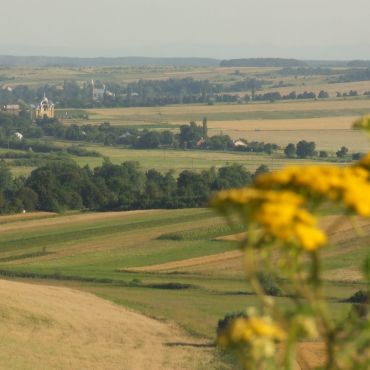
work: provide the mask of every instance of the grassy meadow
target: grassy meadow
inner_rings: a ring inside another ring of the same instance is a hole
[[[277,169],[289,164],[307,164],[312,163],[311,159],[300,160],[296,159],[288,159],[279,153],[271,156],[266,154],[234,152],[191,150],[184,151],[182,150],[158,149],[148,150],[124,149],[91,145],[86,147],[87,149],[96,150],[116,164],[122,163],[124,161],[138,161],[143,169],[147,169],[154,168],[162,172],[173,170],[177,173],[183,170],[199,170],[208,169],[212,167],[219,167],[236,163],[243,165],[250,171],[254,172],[261,164],[265,164],[271,169]],[[74,157],[75,161],[82,166],[87,164],[92,167],[102,164],[103,158],[85,157]]]

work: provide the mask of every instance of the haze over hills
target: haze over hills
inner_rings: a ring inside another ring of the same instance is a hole
[[[84,57],[35,56],[0,55],[0,66],[17,67],[53,67],[51,66],[90,67],[130,66],[155,66],[194,67],[215,67],[219,66],[224,67],[297,67],[320,66],[345,67],[354,67],[365,68],[370,66],[370,61],[364,60],[343,61],[337,60],[302,60],[287,58],[244,58],[225,60],[210,58],[188,57],[167,57],[163,58],[134,56],[122,57],[94,57],[90,58]]]
[[[198,67],[207,66],[211,67],[220,65],[220,60],[209,58],[193,58],[189,57],[179,58],[163,58],[141,57],[131,56],[133,57],[102,57],[90,58],[47,56],[22,56],[0,55],[0,65],[11,66],[47,67],[54,66],[70,66],[77,67],[90,66],[94,67],[115,66],[123,65],[160,66],[193,66]]]

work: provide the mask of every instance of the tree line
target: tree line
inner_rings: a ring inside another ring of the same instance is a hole
[[[0,160],[0,213],[6,213],[19,212],[23,210],[30,211],[34,210],[59,212],[67,210],[79,210],[112,211],[142,209],[202,207],[206,205],[211,193],[222,189],[245,186],[251,183],[253,177],[260,173],[268,171],[267,166],[260,166],[254,174],[246,170],[242,165],[234,164],[217,169],[213,168],[199,172],[184,170],[177,177],[172,170],[163,174],[154,169],[143,171],[137,162],[125,162],[119,165],[113,164],[107,159],[101,166],[91,169],[87,166],[82,168],[73,163],[65,162],[50,163],[36,169],[27,177],[13,177],[8,166]]]

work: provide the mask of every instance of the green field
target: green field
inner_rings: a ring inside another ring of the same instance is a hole
[[[72,145],[78,144],[85,149],[99,152],[102,157],[96,157],[78,156],[67,154],[64,157],[71,159],[81,166],[89,165],[91,169],[102,165],[104,158],[108,158],[113,164],[120,164],[126,161],[138,161],[142,169],[146,170],[154,168],[161,172],[173,171],[177,174],[184,170],[188,170],[199,171],[209,169],[213,167],[217,168],[235,163],[242,165],[249,171],[253,172],[262,164],[267,165],[271,170],[275,170],[287,165],[305,165],[315,163],[326,163],[319,159],[294,159],[286,158],[281,151],[272,154],[244,152],[226,151],[196,150],[166,149],[131,149],[120,147],[106,146],[97,144],[81,143],[66,141],[60,141],[52,140],[56,145],[64,147]],[[28,166],[11,166],[12,173],[16,176],[28,176],[35,166]],[[18,152],[20,151],[6,150],[4,148],[4,152]],[[47,161],[48,155],[40,156]],[[368,144],[365,138],[364,139],[364,145]],[[12,160],[6,160],[7,163]]]
[[[118,213],[47,215],[31,215],[7,218],[1,226],[0,247],[0,269],[3,275],[15,278],[21,277],[45,284],[61,284],[88,291],[151,316],[173,320],[193,334],[213,339],[217,320],[229,312],[239,311],[249,305],[255,304],[256,300],[244,280],[242,264],[235,242],[214,240],[215,236],[233,233],[227,230],[223,220],[211,211],[204,209],[186,209],[182,210],[159,210]],[[359,289],[357,277],[344,283],[330,278],[328,292],[335,315],[339,317],[347,312],[349,305],[342,303],[336,303],[339,299],[346,298]],[[365,239],[352,253],[351,258],[339,251],[327,251],[332,254],[326,265],[327,273],[334,272],[340,269],[355,270],[357,263],[368,253]],[[353,241],[347,232],[343,235],[340,249],[352,248]],[[174,263],[173,267],[157,271],[145,271],[148,266],[169,266]],[[289,300],[283,297],[277,300],[284,308]],[[232,256],[226,259],[215,259],[218,255]],[[179,235],[178,240],[173,240],[174,233]],[[193,265],[189,261],[199,261]]]
[[[173,150],[169,149],[165,150],[161,149],[151,150],[125,149],[92,145],[85,147],[90,150],[95,150],[101,153],[104,157],[108,157],[113,163],[119,164],[125,161],[138,161],[144,169],[154,168],[161,171],[168,171],[173,170],[177,172],[184,170],[197,170],[208,169],[214,166],[216,168],[234,163],[242,164],[249,170],[254,172],[261,164],[265,164],[272,169],[277,169],[288,164],[305,164],[312,163],[312,160],[294,160],[285,158],[283,155],[278,154],[271,156],[264,154],[213,151],[191,150]],[[102,164],[103,158],[81,157],[75,157],[76,162],[82,166],[87,164],[92,167]]]

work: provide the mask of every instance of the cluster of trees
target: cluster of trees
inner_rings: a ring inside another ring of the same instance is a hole
[[[329,153],[324,150],[316,151],[316,146],[315,142],[310,142],[302,140],[297,143],[298,144],[290,143],[284,148],[284,154],[289,158],[296,158],[294,157],[303,158],[319,156],[321,158],[329,158]],[[342,146],[335,154],[338,159],[351,158],[354,160],[359,160],[364,154],[360,152],[352,153],[352,155],[350,156],[348,147]]]
[[[103,165],[92,170],[88,167],[80,168],[76,164],[60,162],[48,164],[33,171],[28,178],[13,178],[8,168],[4,162],[0,162],[0,213],[6,213],[27,210],[61,211],[71,209],[81,210],[85,209],[103,211],[160,208],[180,208],[205,206],[211,193],[223,189],[248,185],[255,175],[269,170],[266,166],[262,166],[253,174],[240,165],[235,164],[217,169],[204,170],[200,173],[187,170],[182,171],[177,178],[171,171],[163,174],[153,169],[146,171],[141,170],[137,162],[128,162],[118,165],[105,161]]]
[[[335,153],[337,158],[340,159],[346,158],[350,158],[353,160],[360,160],[365,154],[361,152],[355,152],[351,154],[350,155],[349,150],[347,147],[343,146]]]
[[[338,92],[336,93],[336,97],[340,98],[341,97],[354,97],[359,95],[357,90],[351,90],[348,92],[343,92],[345,93]],[[363,94],[366,95],[366,93]]]
[[[313,92],[308,92],[306,91],[302,93],[298,93],[298,94],[294,91],[293,91],[286,95],[283,95],[279,92],[269,92],[262,94],[255,94],[252,98],[253,100],[258,101],[266,101],[285,100],[306,99],[326,98],[330,97],[328,93],[324,91],[322,91],[317,95]]]
[[[300,140],[296,145],[292,143],[290,143],[286,146],[284,150],[284,154],[289,158],[295,158],[293,157],[303,158],[312,157],[317,155],[316,149],[315,151],[316,146],[315,142],[308,142],[304,140]]]
[[[223,91],[228,92],[234,92],[251,91],[253,94],[256,90],[260,90],[264,85],[269,85],[271,81],[253,78],[247,78],[240,81],[230,84],[232,85],[226,86],[224,87]]]
[[[21,132],[28,137],[35,138],[42,136],[42,131],[35,125],[33,124],[29,114],[25,110],[21,111],[19,116],[10,114],[0,111],[0,139],[7,139],[12,136],[16,132]]]

